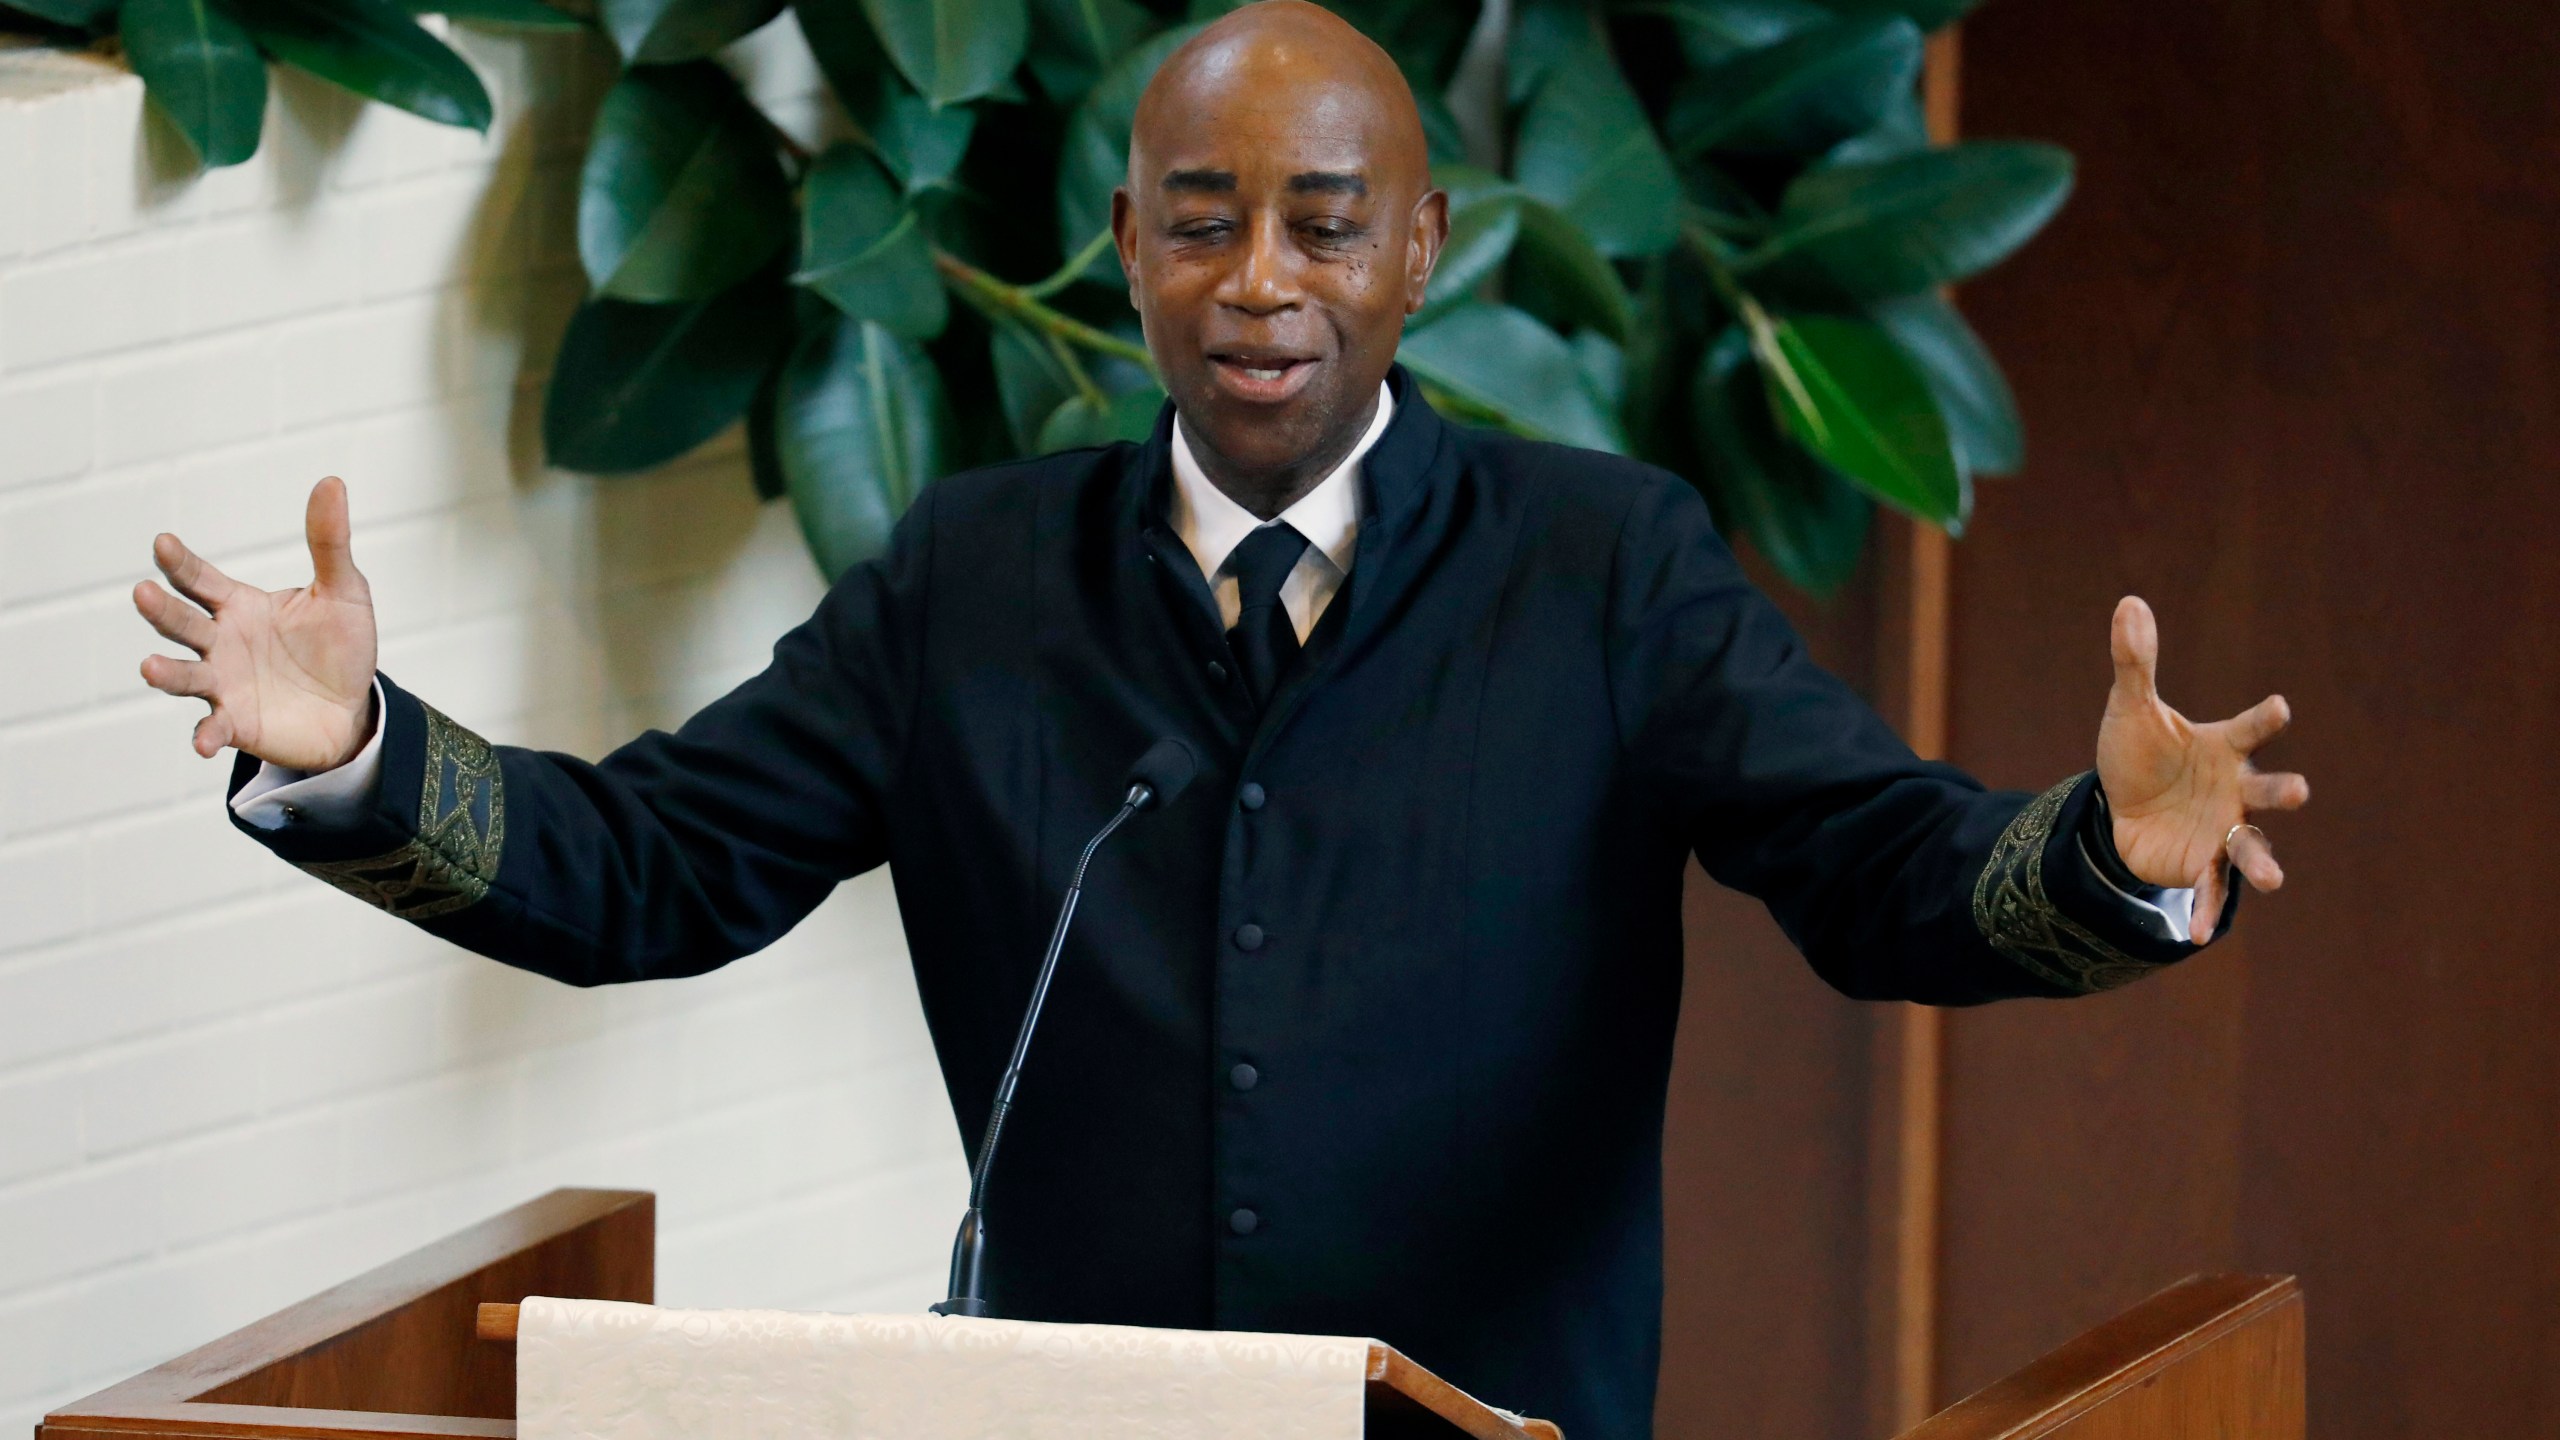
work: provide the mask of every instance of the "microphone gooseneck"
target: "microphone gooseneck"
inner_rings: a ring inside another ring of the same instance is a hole
[[[1131,768],[1120,808],[1086,843],[1078,855],[1005,1070],[1002,1074],[972,1168],[968,1202],[954,1241],[948,1298],[930,1308],[932,1313],[983,1317],[992,1313],[983,1295],[985,1228],[982,1202],[1003,1128],[1082,890],[1086,871],[1100,846],[1132,817],[1144,811],[1172,804],[1197,775],[1198,759],[1183,742],[1168,737],[1157,741]]]

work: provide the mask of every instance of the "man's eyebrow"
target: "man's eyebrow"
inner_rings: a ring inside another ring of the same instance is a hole
[[[1175,170],[1166,174],[1162,183],[1165,190],[1174,192],[1233,193],[1238,186],[1233,172],[1211,169]]]
[[[1309,171],[1292,176],[1288,183],[1289,191],[1299,194],[1345,194],[1357,196],[1367,196],[1368,187],[1363,177],[1355,172]]]

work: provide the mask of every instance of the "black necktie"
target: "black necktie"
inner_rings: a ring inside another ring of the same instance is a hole
[[[1300,646],[1294,625],[1280,598],[1280,588],[1308,547],[1306,538],[1285,522],[1273,522],[1255,529],[1231,551],[1223,566],[1239,583],[1241,606],[1238,621],[1227,635],[1256,709],[1267,706]]]

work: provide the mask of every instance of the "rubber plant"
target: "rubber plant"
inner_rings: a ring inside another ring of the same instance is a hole
[[[1407,72],[1453,204],[1451,242],[1400,353],[1436,405],[1458,420],[1645,458],[1689,478],[1719,517],[1800,587],[1827,593],[1855,570],[1878,502],[1955,531],[1967,520],[1975,478],[2021,464],[2021,424],[2000,369],[1946,298],[1946,288],[2004,260],[2053,216],[2072,184],[2068,153],[2030,141],[1930,142],[1916,95],[1925,32],[1958,19],[1971,0],[1517,0],[1501,52],[1497,166],[1473,165],[1447,96],[1480,18],[1472,0],[1333,0]],[[936,476],[993,460],[1145,434],[1163,399],[1132,318],[1105,226],[1135,101],[1155,67],[1227,0],[788,0],[842,111],[841,140],[812,152],[771,124],[720,61],[723,48],[778,18],[786,0],[604,0],[584,19],[533,0],[410,0],[468,22],[601,29],[623,64],[598,111],[580,185],[578,239],[590,292],[567,325],[548,390],[543,437],[553,464],[605,474],[662,465],[744,419],[755,485],[793,505],[819,566],[830,576],[878,551],[904,507]],[[390,0],[12,0],[56,25],[118,31],[157,103],[212,165],[251,153],[271,57],[441,122],[486,126],[488,98],[459,59]]]

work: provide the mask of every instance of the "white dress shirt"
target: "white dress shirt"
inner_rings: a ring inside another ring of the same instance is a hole
[[[1394,401],[1382,382],[1375,417],[1345,459],[1315,487],[1270,522],[1265,522],[1229,497],[1208,478],[1192,452],[1179,417],[1174,422],[1171,446],[1174,478],[1168,521],[1196,560],[1218,606],[1222,629],[1233,629],[1241,611],[1240,584],[1224,563],[1244,537],[1267,523],[1287,523],[1311,543],[1283,582],[1279,596],[1302,646],[1347,577],[1353,561],[1361,507],[1361,464],[1393,418]]]

